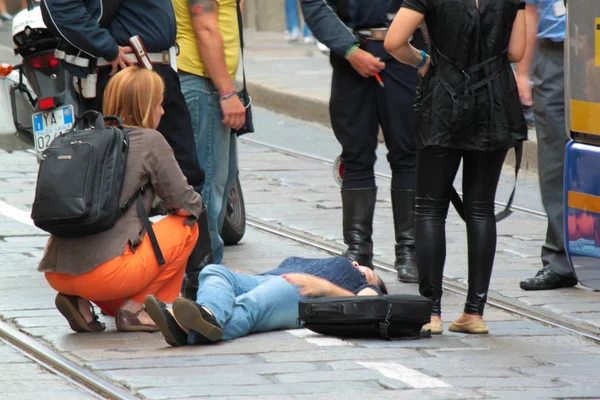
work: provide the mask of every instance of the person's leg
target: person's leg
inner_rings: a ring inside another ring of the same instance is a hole
[[[170,303],[178,296],[187,259],[193,248],[198,236],[197,225],[190,226],[184,223],[185,217],[169,216],[154,224],[153,227],[166,263],[160,267],[147,234],[134,253],[128,245],[124,254],[101,265],[89,272],[78,276],[53,273],[46,273],[46,278],[52,287],[60,293],[81,297],[95,303],[110,316],[115,316],[116,312],[122,308],[126,301],[130,300],[138,306],[127,303],[128,310],[134,312],[140,309],[146,295],[153,294],[163,302]],[[140,319],[148,317],[140,314]]]
[[[285,0],[286,31],[286,40],[291,41],[296,41],[299,37],[299,17],[297,0]]]
[[[577,282],[574,276],[566,255],[564,243],[563,198],[565,148],[568,141],[565,125],[564,80],[564,68],[563,51],[542,46],[534,72],[534,109],[538,147],[538,167],[540,187],[542,195],[542,200],[548,219],[546,239],[541,251],[541,258],[544,269],[540,272],[538,276],[521,282],[521,288],[528,290],[551,289],[567,286],[574,286]]]
[[[222,124],[223,115],[220,106],[220,99],[218,91],[209,79],[191,74],[181,75],[182,90],[193,118],[194,140],[200,166],[205,171],[205,180],[202,192],[203,201],[207,208],[207,215],[214,258],[214,262],[218,264],[223,260],[224,244],[220,236],[219,219],[224,202],[225,191],[229,176],[231,130]]]
[[[414,230],[415,190],[415,170],[416,158],[415,137],[417,128],[413,104],[416,95],[417,71],[412,67],[393,60],[387,60],[385,70],[380,74],[385,86],[379,90],[378,103],[379,118],[388,151],[387,158],[392,171],[391,195],[396,245],[395,246],[395,266],[398,280],[408,283],[418,283],[418,276],[415,259],[415,235]]]
[[[292,329],[300,326],[298,320],[298,302],[301,297],[296,287],[279,276],[266,276],[256,288],[236,297],[232,312],[225,324],[222,340],[228,340],[244,336],[250,333],[261,332],[284,329]]]
[[[218,265],[209,265],[203,269],[200,274],[196,302],[210,311],[210,312],[222,328],[230,317],[237,297],[257,287],[263,278],[260,276],[237,273],[230,271],[226,267]],[[196,344],[202,342],[202,338],[195,332],[191,331],[188,340],[188,344]]]
[[[419,291],[422,296],[429,298],[433,301],[432,320],[440,318],[441,314],[442,280],[446,254],[446,246],[445,225],[450,199],[452,185],[461,160],[462,151],[433,146],[417,151],[416,194],[416,253],[419,281]]]
[[[507,150],[492,152],[466,152],[463,161],[463,176],[464,210],[467,230],[468,250],[468,290],[464,313],[476,316],[482,316],[487,297],[494,259],[496,246],[495,194]]]
[[[373,254],[372,232],[377,188],[375,184],[374,166],[376,159],[377,138],[379,125],[376,112],[376,101],[375,92],[379,87],[374,79],[366,79],[360,76],[343,57],[332,54],[330,58],[333,70],[331,93],[329,106],[332,125],[335,135],[342,148],[342,161],[344,165],[343,183],[341,191],[343,211],[343,231],[344,241],[348,248],[343,256],[352,261],[357,261],[362,265],[371,266]]]

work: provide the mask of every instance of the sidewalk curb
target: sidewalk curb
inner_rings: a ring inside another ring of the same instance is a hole
[[[291,117],[311,122],[316,122],[331,128],[328,102],[305,95],[278,89],[248,80],[247,85],[248,91],[252,99],[253,104]],[[529,130],[529,136],[530,140],[524,142],[521,169],[533,173],[537,173],[538,152],[536,139],[534,130]],[[509,151],[506,160],[506,164],[513,166],[515,165],[514,151]],[[240,79],[236,79],[236,83],[241,86],[242,83]]]

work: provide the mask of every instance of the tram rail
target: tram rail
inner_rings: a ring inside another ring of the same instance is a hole
[[[139,399],[130,392],[71,360],[61,355],[50,348],[31,337],[8,324],[0,320],[0,340],[39,365],[50,373],[57,375],[88,394],[99,399],[122,400],[130,400]]]

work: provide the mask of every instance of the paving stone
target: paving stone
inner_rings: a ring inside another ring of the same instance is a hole
[[[472,376],[463,378],[451,377],[444,377],[443,380],[453,386],[464,388],[483,389],[494,389],[526,387],[531,388],[545,388],[571,386],[555,378],[549,377],[533,377],[525,375],[522,375],[517,377],[498,377]]]
[[[63,390],[59,389],[55,390],[47,388],[37,391],[33,388],[27,388],[14,392],[3,391],[2,396],[2,400],[77,400],[98,399],[82,391],[69,390],[68,388]]]
[[[257,353],[256,355],[261,358],[266,362],[278,363],[289,362],[318,362],[348,360],[402,360],[413,359],[419,356],[418,351],[413,349],[396,349],[382,348],[373,349],[351,348],[344,347],[343,352],[333,348],[310,350],[299,352],[291,352]]]
[[[559,355],[536,355],[531,357],[541,363],[556,365],[559,366],[585,365],[590,366],[595,366],[600,365],[600,354],[561,354]]]
[[[267,385],[272,384],[272,381],[266,377],[248,372],[236,372],[232,371],[222,374],[214,374],[194,375],[185,373],[185,368],[181,368],[181,374],[175,375],[162,376],[159,374],[150,376],[142,374],[126,377],[111,375],[112,380],[119,381],[136,390],[148,388],[161,388],[161,390],[177,392],[178,388],[196,384],[202,384],[202,386],[209,390],[207,387],[226,388],[234,392],[239,392],[233,388],[237,386],[248,387],[254,387],[260,385]]]
[[[127,369],[131,368],[137,370],[144,368],[152,369],[156,368],[159,372],[165,368],[176,367],[218,366],[232,367],[239,365],[247,365],[253,362],[255,358],[250,355],[205,355],[201,356],[179,356],[129,359],[96,361],[86,363],[87,366],[96,370],[110,370]],[[276,367],[283,364],[271,364]]]
[[[485,336],[479,335],[476,337],[468,337],[462,340],[474,347],[487,347],[494,348],[509,349],[513,352],[523,355],[550,354],[600,354],[600,347],[591,342],[574,336],[566,335],[531,337],[515,337]]]
[[[538,400],[559,399],[563,399],[567,400],[572,399],[596,399],[600,398],[600,386],[594,385],[595,386],[581,387],[571,387],[559,388],[541,389],[537,388],[531,389],[501,390],[492,390],[480,389],[479,391],[495,398],[511,400]]]
[[[280,384],[237,386],[203,386],[189,385],[176,387],[143,389],[138,392],[144,396],[153,399],[178,399],[195,396],[232,396],[243,395],[247,396],[264,395],[279,395],[317,393],[327,393],[345,397],[345,393],[362,392],[370,392],[376,399],[378,392],[383,391],[378,384],[371,382],[317,382],[298,385]]]

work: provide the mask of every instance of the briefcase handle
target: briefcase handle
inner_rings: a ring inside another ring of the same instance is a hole
[[[314,315],[321,312],[330,313],[336,313],[340,314],[347,315],[353,314],[356,310],[356,305],[352,303],[348,304],[342,303],[331,303],[329,304],[310,304],[306,305],[305,311],[307,315]]]

